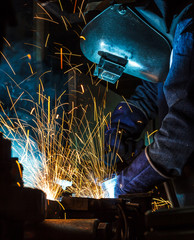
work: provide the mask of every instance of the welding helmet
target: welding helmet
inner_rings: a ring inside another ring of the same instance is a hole
[[[113,4],[108,7],[88,23],[82,31],[80,43],[81,49],[86,58],[87,58],[92,62],[96,63],[96,68],[93,74],[100,78],[109,82],[114,83],[118,80],[123,73],[131,75],[147,81],[156,82],[165,81],[169,68],[169,62],[171,50],[171,44],[173,39],[172,34],[173,30],[169,30],[172,24],[172,20],[166,12],[167,8],[167,1],[151,0],[153,1],[144,1],[142,5],[138,3],[122,4],[119,3]]]

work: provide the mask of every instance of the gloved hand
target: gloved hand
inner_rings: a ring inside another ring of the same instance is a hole
[[[119,144],[120,148],[113,150],[114,151],[110,150],[109,152],[105,152],[105,154],[103,160],[106,166],[111,166],[114,170],[115,168],[117,173],[118,173],[130,164],[133,160],[140,152],[144,147],[144,141],[145,140],[141,139],[138,141],[127,139],[125,141],[121,141]]]
[[[150,164],[146,156],[145,151],[144,149],[133,161],[130,166],[127,167],[123,170],[120,173],[117,177],[117,182],[115,188],[115,197],[129,193],[135,193],[146,192],[150,190],[156,185],[165,181],[168,179],[158,173]]]
[[[124,101],[117,105],[117,106],[112,114],[111,121],[110,125],[106,128],[105,133],[105,156],[104,160],[106,164],[110,164],[114,163],[122,165],[122,168],[127,166],[131,161],[143,147],[143,141],[135,141],[140,135],[148,121],[146,117],[143,112],[134,106],[130,105]],[[121,166],[119,167],[121,170]],[[117,168],[118,170],[118,165]]]

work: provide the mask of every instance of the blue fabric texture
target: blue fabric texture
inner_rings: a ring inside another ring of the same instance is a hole
[[[145,151],[142,151],[131,164],[131,165],[126,168],[118,175],[117,179],[117,183],[115,187],[115,197],[117,197],[124,194],[130,193],[134,193],[145,192],[152,189],[155,185],[165,181],[166,178],[165,178],[158,173],[152,168],[147,159],[145,153]]]
[[[173,48],[173,53],[172,64],[167,77],[163,84],[151,83],[144,81],[142,86],[137,87],[136,91],[132,97],[128,100],[128,103],[135,106],[145,114],[148,119],[153,119],[159,112],[163,112],[163,118],[161,122],[161,125],[154,137],[153,143],[147,147],[147,153],[150,161],[157,171],[153,170],[143,153],[134,160],[131,165],[121,172],[118,178],[116,188],[117,195],[127,193],[146,191],[159,182],[166,180],[161,176],[164,175],[170,177],[178,177],[182,175],[185,165],[191,161],[191,157],[194,152],[194,29],[193,10],[187,16],[178,23],[174,37]]]
[[[168,112],[164,118],[161,127],[154,137],[154,141],[148,148],[148,152],[149,156],[161,172],[170,176],[180,176],[185,165],[194,150],[194,77],[194,26],[193,19],[189,18],[182,21],[178,24],[174,40],[172,65],[171,67],[163,88],[164,95],[168,106]]]
[[[152,118],[160,109],[164,108],[165,102],[167,103],[167,113],[162,121],[159,131],[155,134],[153,143],[148,148],[148,154],[152,162],[163,174],[174,177],[180,176],[185,165],[194,150],[194,72],[194,27],[193,18],[189,17],[179,22],[177,26],[174,39],[172,64],[165,82],[162,88],[157,86],[160,84],[152,84],[144,82],[142,86],[138,87],[135,93],[128,102],[136,106],[144,112],[145,112],[148,118]],[[164,101],[160,101],[159,100],[160,93],[158,89],[163,92]]]

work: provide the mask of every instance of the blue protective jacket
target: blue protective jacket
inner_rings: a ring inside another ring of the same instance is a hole
[[[194,152],[194,21],[192,11],[188,14],[177,25],[173,43],[173,48],[172,63],[170,67],[168,75],[164,83],[151,83],[143,81],[143,85],[138,86],[133,96],[127,101],[132,105],[138,108],[144,115],[144,119],[141,120],[145,122],[145,116],[147,120],[152,119],[159,113],[161,121],[161,125],[158,131],[154,136],[154,140],[152,144],[147,147],[147,154],[151,161],[158,171],[163,175],[170,177],[180,176],[186,163],[188,162]]]

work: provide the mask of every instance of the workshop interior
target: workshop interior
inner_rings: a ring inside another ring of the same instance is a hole
[[[142,16],[140,3],[154,1],[132,0],[8,0],[1,6],[0,25],[0,129],[0,240],[140,240],[194,240],[194,207],[192,201],[185,206],[181,204],[182,191],[190,192],[183,183],[178,188],[170,178],[147,192],[128,193],[115,196],[115,188],[118,172],[128,164],[120,160],[117,147],[105,153],[105,129],[110,125],[112,113],[119,102],[127,102],[137,87],[142,85],[142,81],[164,82],[168,73],[173,40],[170,32],[161,27],[156,31],[158,23],[160,27],[160,18],[149,22],[149,15]],[[148,122],[140,137],[133,141],[129,153],[132,159],[142,147],[151,144],[159,126],[159,116]]]

